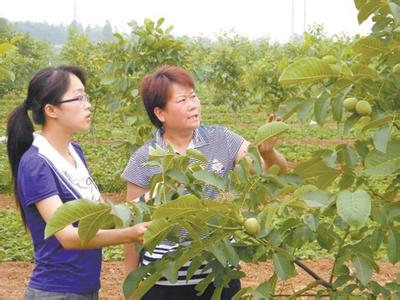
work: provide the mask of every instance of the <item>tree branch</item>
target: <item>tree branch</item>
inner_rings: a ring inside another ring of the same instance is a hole
[[[330,283],[322,278],[317,274],[301,262],[300,260],[296,259],[293,262],[307,273],[316,280],[319,281],[319,284],[325,287],[334,291],[336,290],[331,283]]]

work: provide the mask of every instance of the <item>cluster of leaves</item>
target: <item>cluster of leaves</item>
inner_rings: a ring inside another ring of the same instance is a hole
[[[183,54],[184,42],[175,38],[171,35],[172,25],[164,30],[162,27],[165,19],[161,18],[156,23],[146,18],[142,26],[133,21],[130,24],[132,30],[130,35],[115,34],[116,42],[108,44],[106,50],[108,61],[104,69],[105,74],[101,83],[109,87],[108,93],[106,94],[108,107],[119,112],[121,117],[121,121],[128,124],[135,129],[135,135],[129,134],[124,144],[128,147],[129,151],[136,148],[149,138],[151,132],[151,128],[139,96],[139,84],[144,75],[152,72],[158,67],[166,65],[176,65],[181,66],[185,63]]]
[[[217,105],[223,103],[231,110],[237,110],[245,105],[248,97],[245,86],[241,83],[241,79],[244,74],[244,67],[251,56],[253,50],[250,41],[247,39],[236,35],[232,37],[226,35],[218,36],[218,41],[212,45],[212,49],[207,55],[207,62],[199,69],[203,71],[203,78],[208,87],[212,92],[212,102]]]
[[[36,40],[25,34],[18,33],[12,25],[4,19],[0,19],[0,97],[12,91],[16,94],[22,91],[26,84],[37,70],[48,65],[52,55],[51,47],[48,43]]]
[[[197,80],[198,92],[202,100],[210,100],[213,104],[224,103],[228,109],[236,111],[250,105],[258,105],[260,110],[276,111],[284,99],[293,99],[293,103],[300,97],[301,99],[310,98],[309,93],[305,93],[295,86],[285,90],[277,81],[284,67],[298,56],[320,56],[335,52],[341,53],[350,40],[346,37],[328,38],[324,36],[322,26],[305,34],[305,41],[296,41],[285,45],[273,44],[268,40],[251,41],[238,35],[225,34],[218,36],[217,41],[205,38],[177,38],[172,35],[172,27],[163,30],[164,18],[156,22],[146,19],[143,25],[131,22],[132,31],[130,35],[116,33],[114,42],[92,44],[86,36],[70,29],[68,42],[62,50],[62,58],[73,64],[78,63],[86,69],[89,76],[88,91],[96,101],[103,100],[110,108],[118,113],[119,121],[134,129],[137,134],[133,135],[115,128],[110,135],[121,136],[118,144],[125,147],[129,154],[151,136],[151,127],[139,97],[139,84],[144,75],[163,65],[180,65],[191,71]]]
[[[92,43],[87,36],[79,32],[75,27],[71,26],[68,31],[68,38],[61,51],[61,58],[69,64],[78,66],[82,68],[88,76],[87,81],[86,91],[95,102],[106,93],[105,86],[101,85],[101,82],[103,74],[103,69],[106,63],[104,44],[98,43]]]
[[[358,17],[360,24],[372,15],[375,23],[372,32],[369,36],[357,40],[345,51],[352,54],[352,60],[331,60],[312,58],[304,58],[297,60],[281,73],[280,81],[283,85],[302,84],[308,87],[314,97],[304,101],[297,101],[287,111],[291,113],[298,112],[299,117],[304,118],[313,107],[313,115],[319,124],[323,124],[329,113],[338,124],[344,123],[342,131],[346,132],[353,128],[357,131],[358,141],[353,145],[339,145],[334,151],[320,151],[314,154],[314,158],[300,166],[294,171],[308,182],[318,187],[312,199],[328,203],[332,198],[332,186],[336,192],[335,203],[337,213],[349,228],[342,236],[346,240],[348,234],[359,242],[349,245],[341,245],[336,254],[334,273],[337,277],[337,286],[344,286],[343,292],[349,295],[367,295],[376,297],[381,294],[388,298],[390,294],[398,296],[398,283],[388,283],[384,288],[371,279],[372,274],[379,270],[375,262],[375,253],[383,245],[387,250],[388,260],[392,263],[399,262],[399,251],[400,233],[398,227],[400,207],[398,201],[398,195],[400,170],[399,115],[398,99],[399,95],[399,76],[394,69],[400,60],[399,46],[400,42],[398,31],[400,19],[400,3],[393,1],[354,1],[359,11]],[[356,112],[346,115],[343,110],[343,103],[346,96],[362,99],[372,106],[372,114],[363,115]],[[357,283],[348,284],[349,274],[344,262],[350,260],[356,269]],[[371,176],[386,179],[388,183],[379,191],[374,190],[370,185]],[[351,215],[343,212],[343,205],[353,206]]]
[[[26,233],[19,216],[13,212],[4,211],[0,211],[0,261],[33,261],[33,247],[30,238]]]

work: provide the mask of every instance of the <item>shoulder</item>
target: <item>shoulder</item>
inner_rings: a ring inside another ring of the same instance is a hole
[[[19,169],[23,169],[28,171],[32,171],[43,165],[46,165],[46,160],[43,156],[39,154],[39,151],[37,147],[33,146],[31,146],[22,156],[19,165]]]
[[[203,125],[199,127],[199,130],[207,133],[211,134],[215,132],[219,133],[221,132],[225,133],[226,132],[231,132],[231,130],[224,126],[220,125]]]
[[[220,125],[201,125],[198,129],[198,133],[204,138],[211,138],[214,136],[224,132],[226,128]]]
[[[18,169],[18,176],[21,180],[21,178],[25,178],[28,180],[32,180],[39,177],[46,176],[51,173],[51,168],[49,163],[45,157],[40,154],[38,150],[35,146],[31,146],[23,155],[20,161]]]
[[[240,136],[226,127],[221,125],[207,125],[205,126],[201,126],[199,127],[199,131],[200,135],[207,137],[208,139],[212,141],[216,139],[220,139],[224,137],[229,138],[233,136]]]
[[[132,154],[130,158],[129,162],[134,162],[136,165],[138,162],[142,163],[146,162],[148,158],[149,154],[149,149],[156,146],[156,139],[154,138],[146,142],[135,151]]]
[[[132,156],[139,157],[147,157],[149,154],[149,149],[156,146],[155,139],[152,139],[146,142],[141,146],[134,152],[133,152]]]

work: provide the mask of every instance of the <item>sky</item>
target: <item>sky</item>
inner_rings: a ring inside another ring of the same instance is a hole
[[[371,23],[359,25],[357,21],[357,11],[352,0],[194,0],[71,0],[2,0],[0,7],[0,16],[12,21],[28,21],[45,22],[56,25],[60,24],[69,25],[74,18],[74,2],[76,2],[76,20],[84,25],[98,25],[103,26],[108,19],[114,28],[121,32],[129,32],[128,21],[135,20],[141,25],[145,17],[154,20],[164,16],[166,26],[173,25],[172,34],[179,36],[183,35],[194,36],[214,37],[225,32],[234,32],[248,37],[252,39],[267,37],[274,41],[287,42],[293,33],[302,34],[303,30],[314,24],[322,24],[326,33],[330,36],[336,34],[345,33],[352,35],[359,33],[365,35],[370,31]]]

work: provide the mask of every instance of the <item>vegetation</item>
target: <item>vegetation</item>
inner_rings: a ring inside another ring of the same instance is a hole
[[[270,279],[256,287],[242,289],[237,297],[260,299],[279,296],[279,291],[275,290],[277,279],[286,280],[296,275],[295,265],[314,277],[315,282],[294,294],[292,298],[313,292],[316,298],[328,295],[331,299],[398,298],[400,294],[400,277],[382,285],[373,280],[373,274],[379,271],[378,259],[384,258],[394,264],[400,261],[400,206],[399,202],[400,170],[399,98],[400,84],[399,66],[400,60],[400,3],[396,0],[356,0],[359,24],[371,17],[374,23],[370,36],[351,38],[344,36],[326,37],[319,25],[304,34],[304,39],[283,45],[274,44],[267,40],[252,41],[240,36],[221,35],[216,41],[206,39],[176,38],[171,34],[172,28],[164,29],[163,19],[156,21],[146,20],[143,26],[132,22],[130,35],[116,34],[113,42],[93,43],[83,34],[71,31],[68,41],[57,60],[78,64],[90,71],[88,91],[96,95],[94,130],[78,137],[85,150],[94,177],[103,191],[121,191],[125,185],[118,178],[131,152],[151,136],[152,130],[139,102],[138,87],[141,77],[159,65],[172,64],[183,66],[193,71],[204,108],[204,123],[224,124],[254,143],[271,135],[282,134],[280,149],[295,167],[289,174],[281,175],[273,167],[266,173],[262,172],[256,148],[250,149],[248,159],[240,162],[225,180],[204,170],[205,158],[195,150],[179,156],[170,150],[152,149],[151,164],[161,166],[162,173],[154,177],[150,186],[152,198],[148,203],[111,204],[97,205],[81,199],[63,206],[49,223],[45,234],[50,235],[71,222],[81,219],[82,243],[90,238],[98,229],[112,221],[116,227],[151,219],[152,223],[145,237],[145,246],[151,251],[161,239],[180,240],[176,235],[179,227],[185,227],[191,243],[164,258],[129,275],[123,284],[126,296],[135,290],[137,296],[143,295],[162,275],[174,283],[180,266],[191,260],[190,276],[204,260],[213,272],[196,287],[200,294],[212,280],[216,288],[213,299],[218,299],[223,286],[232,279],[244,277],[238,261],[257,262],[272,260],[276,271]],[[0,105],[9,109],[21,101],[10,94],[19,94],[23,76],[16,78],[23,68],[13,61],[24,49],[11,35],[1,40],[6,46],[0,47],[1,74],[0,83],[13,87],[4,90]],[[323,279],[300,260],[311,247],[312,254],[329,253],[334,260],[330,279]],[[266,111],[280,114],[287,125],[265,128]],[[206,184],[220,192],[215,202],[202,198],[202,190]],[[8,181],[2,175],[0,189],[10,190]],[[308,126],[309,122],[315,120],[319,127]],[[4,120],[6,113],[2,109],[0,117]],[[6,165],[5,157],[0,156],[1,163]]]
[[[28,34],[33,38],[38,40],[45,41],[53,45],[61,45],[65,44],[68,38],[69,34],[68,32],[71,27],[80,33],[86,35],[88,39],[94,42],[109,41],[113,40],[113,33],[112,24],[108,21],[105,22],[104,26],[93,26],[95,27],[88,26],[85,28],[79,23],[74,21],[69,25],[52,25],[45,22],[18,21],[12,24],[20,32]]]

